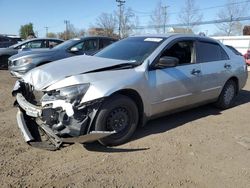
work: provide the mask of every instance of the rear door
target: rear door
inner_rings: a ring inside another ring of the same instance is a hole
[[[197,44],[197,62],[201,64],[202,78],[201,80],[203,84],[202,85],[200,99],[201,101],[206,100],[214,99],[218,97],[222,88],[229,77],[231,73],[231,66],[232,66],[229,58],[227,54],[224,50],[219,44],[215,42],[205,41],[199,41]]]
[[[196,103],[200,91],[201,85],[200,78],[201,80],[201,69],[200,64],[196,64],[195,40],[189,40],[180,40],[176,41],[172,44],[164,51],[160,54],[159,58],[164,56],[168,56],[175,57],[179,59],[179,63],[176,67],[172,67],[160,69],[152,70],[149,71],[149,79],[151,90],[150,94],[151,96],[151,103],[152,115],[158,114],[167,111],[184,107]]]

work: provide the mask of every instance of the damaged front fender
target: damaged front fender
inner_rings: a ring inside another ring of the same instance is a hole
[[[82,143],[91,142],[106,137],[115,133],[115,131],[106,132],[108,131],[99,132],[93,131],[92,127],[93,121],[99,108],[101,104],[103,99],[99,99],[75,106],[67,101],[61,100],[56,100],[43,102],[41,106],[35,105],[29,102],[21,93],[17,93],[16,96],[19,109],[17,113],[17,122],[20,129],[26,142],[33,146],[34,146],[51,150],[51,147],[53,150],[60,148],[63,143],[73,143],[77,142]],[[43,134],[47,137],[42,139]]]

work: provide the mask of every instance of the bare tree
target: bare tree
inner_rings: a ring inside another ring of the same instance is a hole
[[[73,24],[68,24],[67,30],[66,31],[57,33],[57,36],[62,39],[66,40],[71,39],[77,37],[81,37],[85,35],[85,30],[83,29],[79,29],[75,28]]]
[[[139,28],[140,24],[140,20],[138,16],[135,16],[134,27],[132,32],[134,33],[132,34],[137,34],[137,35],[141,34],[141,30]]]
[[[150,26],[151,24],[154,28],[157,34],[158,33],[164,33],[165,31],[165,26],[168,21],[169,17],[168,13],[167,12],[167,6],[162,3],[162,1],[159,1],[156,5],[156,6],[152,13],[151,17]]]
[[[133,30],[135,27],[135,22],[136,18],[134,13],[131,8],[127,8],[126,10],[123,5],[121,12],[121,38],[125,38],[125,37],[129,36],[129,35]],[[119,14],[115,14],[118,16],[119,16]]]
[[[96,20],[96,22],[97,26],[103,29],[104,35],[112,37],[113,35],[114,37],[114,33],[117,23],[117,19],[115,15],[115,14],[102,13]]]
[[[199,7],[196,5],[196,1],[194,0],[185,0],[185,4],[181,9],[180,13],[179,14],[179,20],[182,24],[186,25],[187,30],[194,30],[197,25],[197,23],[201,21],[203,16],[199,11]]]
[[[226,6],[220,10],[219,11],[217,14],[218,19],[222,20],[226,20],[227,21],[222,23],[216,24],[216,25],[220,32],[225,35],[229,36],[230,35],[238,35],[242,34],[243,27],[240,21],[233,21],[236,19],[244,15],[247,11],[246,11],[248,3],[242,4],[236,2],[238,1],[234,0],[228,0],[227,2],[227,6]]]

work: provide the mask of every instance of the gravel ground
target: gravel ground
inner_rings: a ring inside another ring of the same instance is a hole
[[[11,78],[7,71],[0,71],[0,171],[1,187],[124,187],[213,187],[250,187],[250,122],[249,118],[250,100],[250,80],[238,97],[235,107],[221,112],[209,104],[198,108],[165,117],[149,122],[145,127],[137,129],[135,136],[129,143],[111,148],[105,148],[96,143],[86,145],[76,144],[66,147],[58,151],[46,151],[31,147],[24,142],[16,123],[16,109],[12,107],[13,99],[10,94],[15,79]]]

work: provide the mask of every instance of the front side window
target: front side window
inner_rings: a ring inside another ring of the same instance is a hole
[[[215,61],[227,60],[229,59],[227,54],[226,53],[220,45],[216,43],[206,42],[200,41],[197,49],[197,53],[198,61],[199,63]]]
[[[45,41],[40,40],[38,41],[32,41],[25,44],[25,48],[45,48],[46,46],[46,41],[44,40]]]
[[[63,42],[55,40],[48,40],[48,44],[49,48],[52,48]]]
[[[179,65],[183,64],[187,64],[194,63],[195,60],[194,55],[194,42],[189,40],[187,41],[181,41],[177,42],[163,52],[160,57],[168,56],[177,58],[179,61]]]

